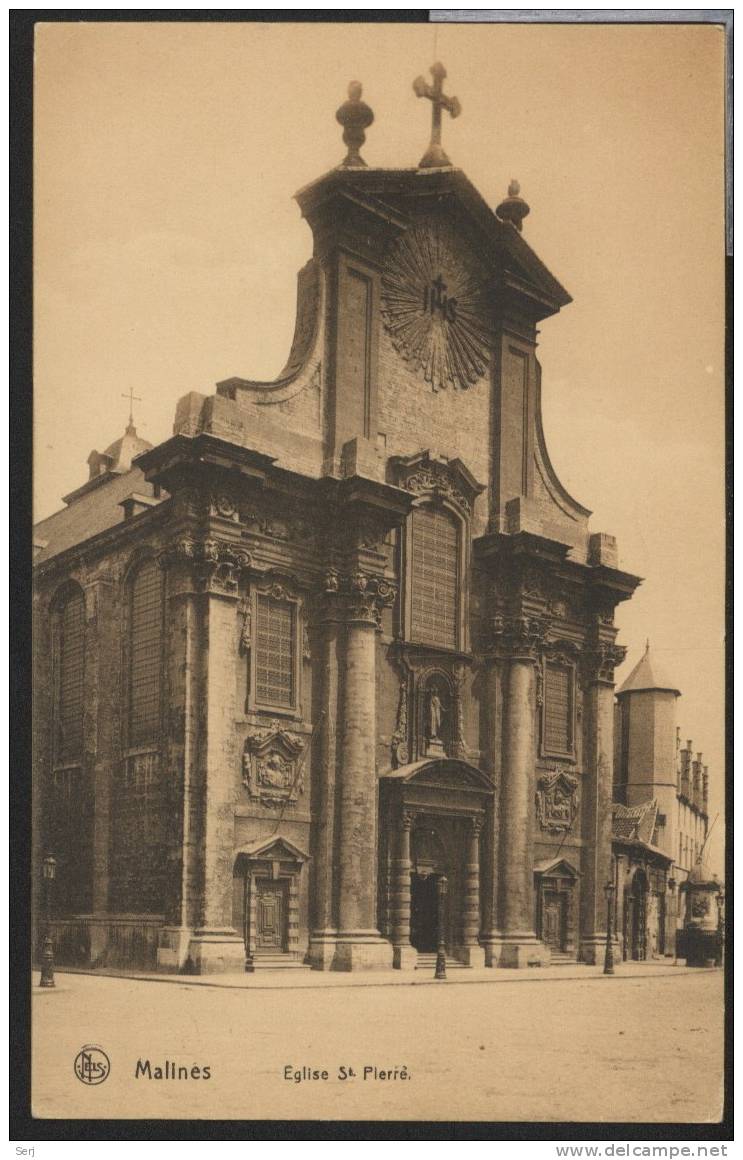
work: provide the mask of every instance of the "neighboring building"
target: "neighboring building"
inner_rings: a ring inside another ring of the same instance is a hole
[[[617,692],[615,715],[615,767],[613,843],[617,869],[617,926],[624,958],[640,959],[676,953],[676,932],[682,921],[678,890],[701,857],[708,830],[708,771],[699,752],[695,758],[690,740],[682,750],[676,719],[676,702],[681,693],[659,667],[647,644],[646,652]]]
[[[246,949],[257,964],[304,961],[319,969],[410,968],[435,948],[438,882],[449,879],[445,931],[449,954],[463,963],[518,967],[570,956],[592,963],[604,955],[606,881],[611,872],[614,668],[622,659],[613,612],[640,581],[618,569],[614,538],[588,530],[589,512],[568,494],[551,467],[542,428],[536,328],[571,301],[520,233],[528,207],[514,186],[495,212],[434,142],[418,168],[369,169],[357,154],[371,115],[354,86],[339,114],[350,153],[342,165],[301,190],[296,199],[314,237],[314,255],[300,273],[295,339],[284,372],[271,384],[231,377],[210,396],[190,393],[177,404],[173,436],[157,447],[133,446],[134,431],[90,463],[91,479],[37,529],[35,592],[35,858],[52,849],[59,861],[56,931],[60,957],[94,965],[125,963],[199,972],[242,968]]]

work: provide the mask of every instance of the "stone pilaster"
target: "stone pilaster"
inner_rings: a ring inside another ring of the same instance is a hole
[[[167,677],[170,701],[164,757],[167,783],[172,787],[173,816],[169,834],[170,902],[166,925],[160,933],[157,954],[158,968],[167,971],[181,971],[186,965],[191,937],[201,921],[201,884],[203,880],[203,831],[205,794],[198,758],[200,695],[200,627],[198,578],[192,557],[176,546],[161,553],[160,562],[166,572]]]
[[[494,790],[490,823],[485,832],[484,853],[484,871],[481,883],[483,898],[483,921],[482,944],[485,949],[486,965],[495,966],[497,961],[497,948],[500,944],[499,913],[499,898],[500,876],[499,867],[500,845],[500,822],[501,808],[500,795],[502,756],[501,734],[502,714],[502,687],[500,666],[492,661],[483,674],[486,731],[484,739],[484,750],[487,755],[487,765],[494,782]]]
[[[533,875],[534,857],[534,814],[536,759],[535,723],[536,683],[535,667],[538,660],[546,626],[540,618],[523,616],[497,617],[493,621],[493,639],[496,655],[501,658],[504,674],[499,880],[500,918],[500,939],[490,939],[488,964],[506,967],[518,967],[549,963],[549,950],[536,937]]]
[[[335,954],[337,933],[337,869],[335,859],[336,825],[336,772],[338,755],[339,703],[339,677],[343,639],[342,616],[332,592],[325,599],[317,628],[321,661],[321,719],[319,727],[317,764],[315,770],[316,800],[313,804],[314,821],[313,860],[311,867],[312,922],[309,952],[310,964],[316,969],[330,969]]]
[[[392,937],[394,949],[393,966],[398,969],[414,969],[417,961],[417,951],[410,944],[411,898],[411,873],[412,869],[410,839],[413,814],[409,811],[403,809],[396,835],[397,841],[396,855],[393,864]]]
[[[391,966],[392,945],[381,937],[376,924],[377,801],[376,748],[376,632],[380,624],[382,607],[394,598],[394,588],[384,579],[356,573],[345,581],[343,596],[346,609],[346,637],[343,670],[343,718],[340,759],[339,826],[339,927],[333,969],[350,970]]]
[[[597,963],[603,961],[606,936],[607,905],[603,886],[613,880],[611,835],[612,819],[614,733],[614,667],[624,659],[625,650],[608,640],[599,640],[591,644],[585,655],[583,668],[585,685],[583,720],[584,775],[583,780],[584,849],[583,853],[581,893],[581,933],[579,957],[585,963]]]
[[[115,768],[118,758],[116,739],[118,721],[114,706],[121,703],[121,691],[119,683],[119,667],[111,663],[121,646],[116,630],[119,620],[114,609],[114,588],[110,580],[101,577],[91,585],[88,594],[94,605],[95,633],[89,633],[86,643],[86,699],[96,715],[91,715],[90,726],[94,733],[90,749],[92,760],[90,772],[93,808],[92,857],[92,912],[94,920],[90,927],[90,961],[93,966],[105,956],[108,933],[107,918],[109,907],[109,893],[112,777],[111,770]]]
[[[236,691],[234,677],[237,655],[236,608],[239,570],[250,565],[250,555],[232,545],[209,539],[199,543],[186,538],[173,546],[172,553],[192,573],[196,593],[191,610],[193,634],[198,636],[198,648],[193,649],[193,680],[190,696],[197,690],[198,726],[192,714],[190,728],[196,730],[197,743],[192,732],[190,750],[197,755],[189,787],[192,809],[184,809],[184,818],[195,825],[200,820],[198,839],[191,839],[192,855],[185,863],[188,873],[186,914],[189,936],[186,968],[200,974],[244,969],[243,936],[232,926],[235,777],[238,764],[234,726]],[[180,939],[176,954],[181,958],[185,939]],[[198,856],[192,846],[198,840]]]
[[[289,880],[288,885],[287,912],[287,949],[291,957],[299,958],[299,902],[298,875],[292,875]]]
[[[456,957],[470,966],[479,967],[485,966],[485,950],[480,944],[481,909],[480,904],[480,835],[482,828],[482,817],[468,818],[467,851],[467,859],[465,865],[464,892],[463,940]]]

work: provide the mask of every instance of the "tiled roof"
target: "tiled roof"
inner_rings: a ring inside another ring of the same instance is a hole
[[[653,800],[636,806],[628,807],[618,803],[613,803],[612,832],[612,837],[618,839],[643,841],[648,844],[652,844],[658,810],[657,802]]]
[[[34,564],[39,564],[121,522],[124,515],[120,502],[133,492],[150,496],[154,495],[152,485],[146,482],[142,471],[135,467],[123,474],[108,473],[93,489],[77,496],[69,505],[34,526],[34,541],[45,545],[34,554]]]

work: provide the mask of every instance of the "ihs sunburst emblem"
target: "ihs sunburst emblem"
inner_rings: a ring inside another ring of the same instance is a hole
[[[420,372],[436,392],[450,387],[467,390],[486,373],[489,359],[486,302],[481,279],[460,257],[451,230],[441,223],[416,227],[405,233],[396,245],[382,279],[382,311],[384,322],[397,352]]]

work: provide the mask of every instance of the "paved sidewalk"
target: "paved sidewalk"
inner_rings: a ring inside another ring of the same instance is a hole
[[[724,1000],[722,971],[634,965],[609,978],[590,968],[561,967],[543,970],[452,971],[448,983],[382,976],[311,975],[305,983],[250,977],[233,984],[182,978],[162,987],[147,980],[60,972],[55,989],[33,988],[32,1090],[34,1114],[41,1117],[104,1118],[406,1120],[569,1121],[713,1123],[719,1118],[722,1100]],[[95,1045],[110,1060],[110,1076],[96,1086],[80,1082],[73,1063],[85,1045]]]
[[[449,970],[445,984],[433,978],[433,971],[368,971],[357,973],[330,972],[290,969],[268,970],[260,969],[249,975],[243,972],[201,976],[158,973],[109,968],[90,971],[79,968],[57,968],[55,974],[82,974],[94,977],[109,977],[187,986],[258,990],[396,986],[498,984],[502,983],[589,980],[605,979],[602,966],[590,966],[576,963],[548,967],[516,969],[478,969],[454,968]],[[695,975],[716,970],[716,968],[688,968],[681,960],[675,967],[671,961],[652,960],[640,963],[624,963],[615,966],[615,973],[608,981],[649,977]]]

